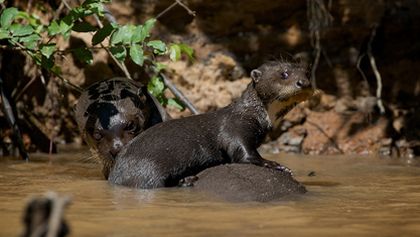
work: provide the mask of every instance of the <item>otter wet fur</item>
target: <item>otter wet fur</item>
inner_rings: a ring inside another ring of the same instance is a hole
[[[144,130],[156,124],[169,119],[167,114],[154,97],[150,95],[142,84],[126,78],[113,78],[92,84],[80,96],[75,109],[76,120],[84,138],[90,147],[94,158],[98,159],[103,165],[102,172],[107,179],[110,171],[113,166],[116,156],[123,146]]]
[[[286,62],[268,62],[251,72],[252,81],[239,99],[224,108],[208,113],[172,120],[158,124],[146,130],[135,138],[121,150],[116,159],[108,179],[110,183],[139,188],[154,188],[175,186],[183,182],[186,177],[192,176],[207,168],[226,163],[247,163],[279,170],[285,172],[290,172],[289,169],[273,161],[264,159],[257,150],[267,133],[271,128],[273,120],[279,119],[300,102],[306,99],[314,93],[310,82],[306,75],[306,70],[298,65]]]

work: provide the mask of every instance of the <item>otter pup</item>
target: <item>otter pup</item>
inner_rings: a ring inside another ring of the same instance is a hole
[[[252,81],[239,99],[226,107],[213,112],[172,120],[158,124],[140,134],[136,137],[122,149],[116,158],[114,167],[112,168],[108,179],[110,183],[140,188],[153,188],[174,186],[178,184],[181,179],[195,174],[209,167],[225,163],[248,163],[289,172],[287,168],[273,161],[264,159],[258,152],[257,148],[271,127],[273,120],[280,118],[297,104],[312,95],[313,91],[311,84],[306,75],[306,71],[298,65],[285,62],[269,62],[251,72]]]
[[[126,78],[112,78],[112,79],[101,81],[93,84],[82,93],[75,108],[76,121],[95,158],[99,159],[103,166],[102,172],[106,179],[107,179],[116,156],[123,146],[144,130],[156,124],[169,119],[169,117],[153,96],[148,93],[147,88],[141,84]]]

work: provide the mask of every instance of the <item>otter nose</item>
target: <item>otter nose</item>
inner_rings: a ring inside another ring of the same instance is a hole
[[[110,150],[110,154],[115,158],[121,149],[123,145],[121,141],[119,140],[114,140],[112,146]]]
[[[309,86],[310,84],[311,83],[307,80],[299,79],[296,83],[296,87],[300,88],[304,88]]]

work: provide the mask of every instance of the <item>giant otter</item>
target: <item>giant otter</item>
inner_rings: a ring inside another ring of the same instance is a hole
[[[107,178],[116,156],[122,147],[140,133],[146,129],[156,124],[169,119],[168,115],[152,95],[148,93],[146,88],[139,83],[125,78],[112,78],[112,79],[101,81],[93,84],[84,91],[81,95],[76,106],[75,114],[78,125],[95,158],[98,158],[103,165],[102,171],[106,179]]]
[[[311,84],[306,75],[306,71],[298,65],[286,62],[269,62],[250,72],[252,81],[239,99],[226,107],[213,112],[172,120],[155,125],[137,136],[121,150],[117,157],[108,179],[110,183],[140,188],[153,188],[174,186],[178,184],[181,179],[195,174],[207,168],[225,163],[249,163],[288,172],[287,168],[273,161],[265,159],[258,153],[257,149],[270,129],[273,121],[280,118],[297,104],[312,95],[313,91]]]

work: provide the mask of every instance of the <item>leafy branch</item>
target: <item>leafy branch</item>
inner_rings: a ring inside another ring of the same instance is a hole
[[[84,19],[89,16],[97,16],[103,20],[106,12],[105,4],[111,0],[86,0],[79,6],[69,9],[68,13],[63,18],[51,21],[48,25],[42,24],[38,16],[29,14],[13,7],[4,9],[0,16],[0,40],[7,40],[7,47],[24,52],[32,58],[36,64],[70,84],[70,83],[61,76],[61,67],[55,63],[55,56],[64,54],[71,53],[78,59],[87,64],[93,64],[93,51],[100,49],[105,49],[122,65],[128,58],[138,65],[151,68],[152,76],[147,88],[163,105],[173,105],[183,110],[183,106],[178,100],[166,98],[164,94],[166,87],[160,74],[165,67],[155,59],[164,55],[173,61],[178,61],[183,53],[192,61],[194,52],[187,44],[167,43],[157,39],[152,39],[151,32],[156,22],[154,18],[148,20],[141,25],[128,24],[122,25],[112,22],[103,24],[99,21],[96,27]],[[74,48],[63,50],[59,50],[56,43],[58,36],[68,40],[73,31],[93,34],[91,46]]]

